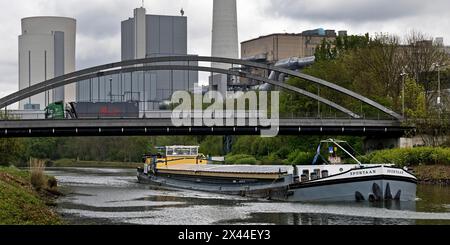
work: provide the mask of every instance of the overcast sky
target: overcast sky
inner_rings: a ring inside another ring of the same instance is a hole
[[[307,29],[321,28],[340,30],[348,30],[349,34],[380,33],[388,33],[402,36],[413,30],[420,31],[432,37],[444,37],[444,44],[450,45],[450,0],[425,1],[421,0],[238,0],[239,42],[263,35],[282,32],[297,33]],[[18,36],[21,32],[20,21],[23,17],[36,16],[64,16],[77,18],[77,42],[76,51],[77,69],[113,62],[120,61],[120,22],[132,16],[132,10],[142,4],[142,0],[0,0],[1,13],[0,18],[0,98],[18,90]],[[148,14],[179,15],[180,8],[184,8],[188,21],[188,50],[190,54],[210,55],[210,48],[212,13],[212,0],[145,0],[145,6]]]

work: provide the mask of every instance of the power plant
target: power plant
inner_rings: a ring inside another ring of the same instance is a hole
[[[192,71],[155,71],[151,72],[136,72],[135,76],[138,82],[132,82],[133,78],[122,75],[103,79],[89,79],[61,88],[57,88],[21,101],[19,108],[29,110],[42,111],[48,106],[57,102],[111,102],[140,101],[140,111],[153,110],[158,110],[162,102],[169,100],[173,92],[180,90],[193,91],[198,81],[198,72]],[[75,42],[76,20],[70,18],[54,17],[34,17],[22,19],[22,34],[19,38],[19,89],[23,89],[40,82],[75,71]],[[121,52],[122,60],[130,60],[161,56],[182,55],[187,55],[187,19],[182,8],[180,16],[148,15],[144,6],[134,9],[133,17],[121,22]],[[217,57],[239,59],[239,50],[236,0],[213,0],[212,38],[211,55]],[[238,78],[220,74],[213,74],[210,78],[210,90],[220,91],[225,96],[229,85],[239,83]],[[212,68],[231,69],[231,65],[220,63],[211,63]],[[183,61],[180,65],[186,65]]]
[[[61,88],[57,88],[21,101],[20,110],[42,111],[50,105],[60,102],[66,103],[79,102],[103,103],[138,102],[140,112],[164,110],[173,93],[177,91],[188,91],[195,92],[199,80],[198,71],[140,71],[128,74],[117,74],[106,77],[94,79],[90,78]],[[237,0],[213,0],[212,19],[211,56],[225,58],[249,60],[284,67],[295,70],[314,62],[312,58],[315,48],[322,40],[336,38],[334,30],[317,29],[298,34],[274,34],[242,42],[242,54],[239,53],[237,7]],[[70,18],[54,17],[33,17],[22,19],[22,34],[19,38],[19,86],[21,90],[40,82],[75,71],[75,39],[76,21]],[[180,11],[181,16],[172,16],[148,14],[143,6],[133,10],[133,16],[121,22],[121,61],[164,56],[188,56],[188,37],[187,18],[182,7]],[[247,79],[213,72],[209,78],[209,88],[201,88],[201,94],[204,90],[217,91],[226,97],[229,90],[270,89],[271,86]],[[230,64],[212,62],[211,67],[219,69],[237,69]],[[192,65],[197,66],[199,62],[176,62],[177,65]],[[249,72],[257,72],[248,67],[239,67]],[[280,74],[272,73],[269,78],[276,77]],[[299,43],[293,49],[291,43]]]
[[[19,89],[21,90],[43,81],[75,71],[76,20],[71,18],[61,17],[31,17],[22,19],[22,33],[19,37]],[[19,110],[42,110],[48,105],[56,101],[75,101],[76,95],[75,84],[71,84],[42,93],[25,100],[19,102]]]
[[[166,101],[170,101],[172,94],[176,91],[193,91],[198,83],[198,71],[170,71],[162,70],[156,71],[136,72],[129,76],[123,75],[116,75],[104,80],[95,80],[89,79],[78,83],[77,88],[77,102],[139,102],[139,108],[141,112],[159,110]],[[173,16],[148,14],[144,7],[134,9],[133,16],[121,22],[121,53],[122,61],[163,56],[182,56],[189,55],[187,48],[188,41],[187,34],[188,16]],[[177,62],[177,65],[196,65],[199,63]]]

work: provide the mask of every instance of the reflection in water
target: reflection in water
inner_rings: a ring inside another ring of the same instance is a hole
[[[418,198],[421,200],[417,202],[417,211],[424,212],[450,212],[449,206],[450,202],[450,187],[446,186],[432,185],[421,185],[417,187],[418,191]]]
[[[266,214],[256,213],[258,214],[253,214],[251,219],[249,219],[249,222],[254,223],[259,223],[261,220],[265,223],[273,223],[285,225],[351,225],[355,224],[362,225],[406,225],[411,225],[415,224],[414,220],[403,220],[383,219],[374,217],[372,218],[361,217],[345,216],[326,214],[297,213],[274,213]]]
[[[78,224],[173,224],[177,225],[240,224],[270,224],[293,225],[336,225],[359,224],[363,225],[382,224],[450,224],[450,187],[418,186],[418,202],[397,202],[393,201],[380,203],[357,202],[341,203],[298,203],[276,202],[192,191],[171,189],[138,184],[136,179],[134,170],[121,169],[62,168],[49,170],[48,173],[55,176],[59,180],[59,185],[68,190],[68,194],[58,200],[58,210],[69,223]]]

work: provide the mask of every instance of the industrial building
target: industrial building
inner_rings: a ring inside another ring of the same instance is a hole
[[[241,55],[242,59],[276,66],[288,69],[296,70],[310,65],[315,62],[315,53],[316,49],[324,40],[329,41],[334,41],[339,36],[346,36],[348,31],[339,31],[337,35],[335,30],[325,30],[319,27],[319,29],[303,31],[302,33],[277,33],[259,37],[241,43]],[[241,79],[239,84],[233,88],[240,90],[257,86],[257,89],[263,90],[272,89],[266,84],[259,86],[257,82],[247,79]],[[265,76],[264,71],[258,69],[246,68],[251,73]],[[282,79],[282,77],[278,78],[278,74],[270,74],[271,79]]]
[[[22,29],[22,33],[19,37],[19,90],[21,90],[43,81],[75,71],[75,54],[76,32],[76,20],[71,18],[61,17],[31,17],[22,19],[21,23]],[[37,111],[42,110],[49,104],[56,101],[75,101],[76,97],[75,85],[68,85],[63,87],[54,89],[32,97],[19,102],[19,110],[33,110]]]
[[[334,41],[337,36],[335,30],[326,30],[319,28],[321,29],[310,30],[299,33],[290,34],[288,33],[280,33],[272,34],[245,41],[241,43],[241,55],[242,59],[263,62],[270,64],[274,64],[281,60],[293,57],[302,58],[314,56],[316,48],[321,44],[323,40],[330,41]],[[348,32],[344,31],[339,31],[339,36],[346,36]]]
[[[78,83],[77,90],[77,101],[82,102],[110,102],[139,101],[140,111],[148,111],[159,110],[161,104],[166,101],[171,99],[173,93],[180,90],[193,92],[195,85],[198,84],[198,72],[194,71],[149,71],[147,72],[136,72],[112,76],[108,78],[96,79],[91,79]],[[163,56],[170,56],[187,55],[187,17],[179,16],[147,15],[145,7],[134,9],[133,17],[121,22],[121,54],[122,60],[129,60]],[[192,65],[196,67],[197,63],[177,62],[173,62],[172,65]]]
[[[444,42],[444,38],[442,37],[439,37],[435,38],[435,45],[436,45],[441,48],[444,52],[450,56],[450,46],[445,46]]]

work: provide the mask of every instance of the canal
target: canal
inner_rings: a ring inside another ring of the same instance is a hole
[[[408,203],[387,203],[380,204],[358,203],[329,203],[325,204],[309,203],[288,203],[246,198],[237,196],[230,196],[183,190],[175,190],[149,186],[137,183],[135,169],[76,168],[49,168],[47,173],[56,177],[60,187],[66,194],[58,199],[57,210],[68,224],[137,224],[168,225],[222,225],[237,224],[314,225],[342,225],[359,224],[363,225],[378,224],[450,224],[450,187],[432,186],[418,186],[417,201]]]

